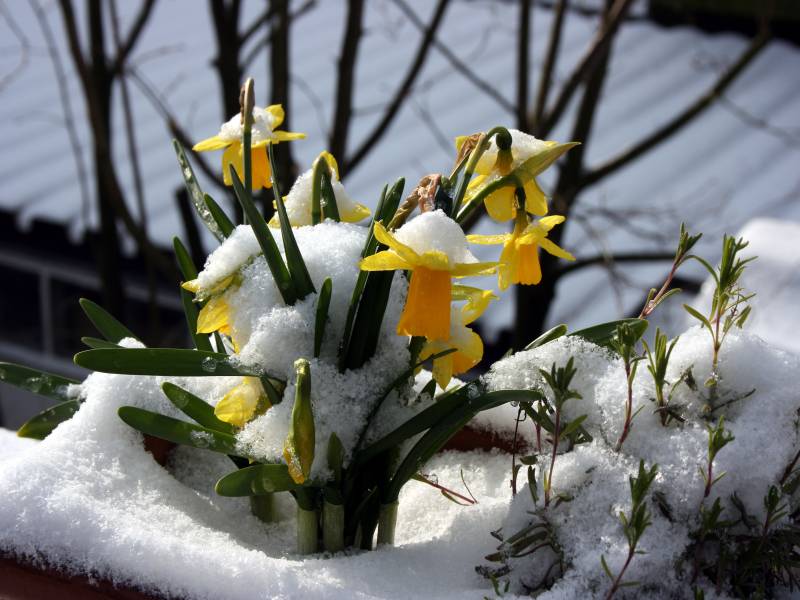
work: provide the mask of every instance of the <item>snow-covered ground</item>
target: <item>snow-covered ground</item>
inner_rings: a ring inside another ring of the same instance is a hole
[[[424,485],[412,481],[401,495],[397,547],[373,552],[304,558],[293,555],[293,516],[289,497],[282,504],[284,520],[268,527],[249,515],[246,501],[216,497],[211,490],[216,479],[230,470],[225,458],[203,450],[177,449],[165,470],[142,448],[140,436],[115,415],[119,405],[134,404],[166,412],[172,410],[160,393],[157,378],[93,374],[84,386],[86,401],[78,413],[40,444],[9,444],[9,433],[0,437],[6,447],[0,467],[0,549],[139,587],[191,598],[481,598],[492,591],[474,569],[498,543],[488,534],[504,524],[508,536],[528,518],[530,495],[522,489],[508,518],[510,457],[485,453],[444,453],[424,468],[443,484],[460,489],[461,472],[479,504],[459,507]],[[644,406],[620,455],[609,448],[619,434],[624,403],[624,377],[620,363],[605,351],[569,337],[535,350],[517,354],[496,367],[489,377],[490,386],[536,386],[536,369],[575,356],[578,373],[574,385],[584,398],[567,404],[570,417],[588,413],[587,426],[596,440],[559,457],[554,473],[554,489],[575,496],[550,514],[569,567],[545,598],[583,598],[601,595],[607,585],[599,563],[602,553],[613,570],[619,570],[627,547],[616,513],[629,508],[628,477],[641,459],[661,465],[654,489],[663,492],[675,516],[673,524],[652,508],[654,525],[644,534],[641,547],[649,553],[634,559],[628,577],[644,582],[650,597],[689,597],[689,586],[676,575],[675,563],[689,543],[688,532],[702,499],[703,483],[697,468],[703,466],[707,439],[698,398],[684,385],[675,400],[685,404],[686,425],[663,428],[651,409],[652,383],[643,368],[635,385],[634,408]],[[723,348],[720,368],[723,387],[731,393],[756,392],[727,409],[727,426],[737,438],[718,455],[717,470],[729,474],[715,486],[712,497],[727,498],[735,489],[751,514],[760,517],[763,496],[790,460],[797,447],[793,416],[800,404],[794,379],[800,360],[746,333],[732,333]],[[704,331],[693,329],[680,336],[667,378],[674,379],[690,364],[700,382],[710,371],[710,341]],[[231,382],[215,378],[181,382],[209,399]],[[535,575],[535,565],[521,560],[515,567],[514,576]],[[494,419],[511,428],[514,417]],[[523,425],[523,434],[530,439],[530,423]]]

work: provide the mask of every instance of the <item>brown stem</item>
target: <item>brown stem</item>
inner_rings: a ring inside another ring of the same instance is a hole
[[[551,110],[546,113],[537,127],[535,133],[537,137],[545,138],[560,119],[581,82],[588,81],[597,67],[604,62],[612,41],[616,34],[619,26],[631,4],[633,0],[616,0],[609,10],[604,12],[602,26],[582,58],[561,89]]]
[[[632,418],[632,399],[633,391],[631,377],[631,368],[629,363],[625,363],[625,370],[627,385],[627,393],[625,417],[623,429],[615,449],[616,453],[620,451],[630,431]]]
[[[635,548],[630,548],[626,561],[618,575],[614,581],[612,587],[606,595],[605,600],[611,600],[618,590],[621,584],[623,576],[629,565],[635,553]]]
[[[665,281],[662,286],[653,298],[646,302],[637,318],[646,319],[651,314],[664,294],[666,294],[673,279],[679,265],[679,261],[675,260]]]
[[[547,49],[538,87],[536,101],[531,119],[534,128],[538,127],[542,119],[547,100],[552,77],[558,56],[565,12],[569,0],[558,0],[552,22]]]
[[[344,162],[343,170],[349,173],[360,163],[379,140],[383,137],[404,103],[408,98],[416,80],[421,73],[437,31],[443,19],[449,0],[438,0],[433,16],[425,29],[414,58],[411,62],[403,80],[380,120],[360,145]]]
[[[549,507],[550,499],[550,493],[552,489],[552,483],[553,471],[557,453],[560,434],[560,420],[561,412],[559,407],[556,407],[551,459],[548,475],[547,485],[545,488],[545,508]]]
[[[517,53],[517,75],[516,79],[517,91],[516,116],[517,128],[522,131],[528,131],[528,114],[529,62],[530,28],[531,8],[531,0],[520,0],[518,44]]]
[[[337,77],[336,100],[332,127],[330,132],[329,147],[332,154],[340,159],[346,156],[347,144],[347,139],[352,111],[352,100],[355,81],[356,61],[362,33],[362,27],[364,4],[364,0],[349,0],[346,24],[338,65]]]
[[[581,180],[581,187],[591,186],[600,180],[640,157],[671,137],[695,119],[715,102],[746,68],[765,46],[770,37],[769,32],[763,28],[734,63],[725,71],[711,88],[683,111],[647,136],[604,164],[584,174]]]

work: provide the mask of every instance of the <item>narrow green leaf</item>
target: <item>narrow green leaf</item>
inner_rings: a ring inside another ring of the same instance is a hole
[[[277,492],[295,490],[301,487],[293,481],[289,474],[287,466],[282,464],[256,464],[233,472],[223,477],[216,483],[215,490],[220,496],[229,497],[238,497],[269,494]]]
[[[601,555],[601,563],[603,570],[612,582],[615,579],[604,557],[604,555]]]
[[[109,341],[116,343],[125,338],[129,338],[140,339],[124,325],[104,309],[95,303],[85,298],[80,298],[79,303],[85,314],[101,334]]]
[[[262,375],[260,378],[261,383],[271,405],[274,406],[282,402],[282,395],[285,388],[285,382],[278,380],[266,375]]]
[[[173,144],[187,191],[192,202],[201,220],[211,232],[220,242],[223,241],[224,237],[219,227],[207,207],[204,201],[204,195],[198,183],[195,175],[182,146],[177,140],[173,140]]]
[[[210,195],[204,193],[204,202],[212,218],[219,228],[221,233],[224,238],[230,237],[235,228],[234,223],[229,218],[222,208],[216,203]]]
[[[704,326],[713,332],[713,329],[709,320],[701,313],[692,307],[687,304],[683,304],[684,309],[692,316],[699,321]]]
[[[215,415],[213,407],[200,398],[180,387],[169,382],[165,382],[162,386],[162,390],[169,400],[180,410],[199,424],[204,427],[225,433],[231,434],[235,434],[235,428],[229,423],[219,420]]]
[[[567,334],[568,327],[564,324],[560,324],[545,332],[530,343],[525,348],[525,350],[530,350],[544,345]]]
[[[332,282],[331,278],[326,278],[322,285],[318,296],[315,322],[314,356],[319,357],[320,352],[325,330],[327,325],[328,315],[332,289]]]
[[[118,411],[120,418],[131,427],[143,433],[175,443],[236,456],[241,455],[236,446],[236,438],[232,435],[169,417],[150,411],[130,406],[122,406]]]
[[[335,432],[332,432],[329,438],[327,453],[327,462],[329,470],[333,473],[335,483],[336,482],[340,482],[342,473],[345,451],[343,446],[339,438]]]
[[[625,323],[629,326],[638,339],[642,336],[648,326],[648,322],[644,319],[630,318],[600,324],[573,332],[567,335],[581,337],[597,345],[608,347],[615,337],[618,325]]]
[[[225,354],[198,350],[163,348],[121,348],[117,349],[97,349],[84,351],[75,355],[74,360],[76,364],[91,370],[102,372],[135,375],[212,376],[261,375],[254,369],[248,369],[242,366],[234,366]]]
[[[79,384],[77,380],[72,379],[24,366],[6,362],[0,362],[0,380],[6,383],[27,391],[62,402],[71,400],[67,393],[67,387],[71,384]]]
[[[230,173],[235,194],[262,250],[263,254],[284,302],[288,305],[293,305],[297,298],[294,285],[289,271],[285,264],[275,241],[264,218],[253,203],[250,191],[244,188],[233,165],[230,165]]]
[[[303,299],[309,294],[314,293],[315,289],[293,232],[278,184],[272,144],[268,144],[268,154],[272,172],[273,193],[275,198],[276,209],[279,220],[287,266],[294,286],[297,299]]]
[[[42,440],[46,438],[59,424],[71,418],[80,407],[80,402],[76,400],[70,400],[48,408],[34,416],[21,426],[17,433],[18,437]]]
[[[180,294],[188,329],[190,336],[194,342],[195,348],[205,351],[212,351],[212,347],[208,335],[197,333],[198,310],[191,293],[180,287]],[[173,238],[173,246],[176,258],[184,281],[189,281],[198,277],[198,271],[188,251],[177,236]]]
[[[321,191],[323,200],[322,207],[324,217],[340,223],[341,220],[335,195],[332,185],[330,173],[324,173],[322,179],[322,187]]]
[[[82,336],[81,339],[82,343],[91,348],[119,348],[118,344],[103,339],[87,336]]]
[[[187,249],[178,237],[174,235],[173,240],[173,247],[177,262],[182,275],[185,281],[189,281],[198,277],[198,271]]]

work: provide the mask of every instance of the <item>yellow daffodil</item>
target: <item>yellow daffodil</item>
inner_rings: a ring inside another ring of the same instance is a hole
[[[219,401],[214,410],[216,417],[221,420],[240,428],[258,414],[263,414],[271,405],[264,391],[261,383],[257,377],[244,377],[241,383],[232,389]]]
[[[438,385],[444,390],[453,376],[466,372],[479,363],[483,355],[483,343],[479,335],[467,327],[483,313],[488,305],[496,296],[490,291],[462,286],[454,286],[453,298],[468,300],[461,308],[451,307],[450,337],[445,341],[427,341],[420,354],[421,360],[449,349],[456,351],[434,360],[432,374]]]
[[[287,141],[305,138],[305,134],[274,130],[284,121],[284,111],[281,105],[272,105],[265,108],[254,107],[251,146],[252,168],[252,186],[254,190],[271,187],[271,172],[266,149],[267,145]],[[242,128],[241,115],[237,114],[221,126],[219,133],[196,144],[192,149],[198,152],[225,149],[222,159],[223,178],[225,185],[232,185],[229,168],[232,163],[240,179],[244,179],[242,143]]]
[[[403,270],[411,271],[411,279],[405,305],[397,327],[398,335],[423,336],[430,340],[447,340],[450,335],[450,310],[452,278],[492,273],[496,267],[496,263],[480,263],[468,250],[465,236],[459,225],[440,211],[425,212],[401,227],[392,235],[379,222],[375,223],[374,232],[377,240],[390,248],[367,257],[361,261],[360,269],[368,271]]]
[[[283,454],[290,475],[295,483],[302,484],[309,478],[314,461],[316,440],[313,410],[311,399],[311,384],[310,365],[306,359],[299,359],[294,363],[297,376],[295,387],[295,402],[292,410],[290,428],[284,443]]]
[[[314,171],[313,167],[298,177],[289,193],[284,199],[286,209],[290,223],[294,226],[312,225],[312,189],[314,182]],[[314,162],[322,160],[327,163],[331,176],[330,180],[339,213],[340,220],[344,222],[358,222],[369,216],[371,212],[367,207],[352,200],[346,192],[339,178],[339,172],[338,165],[334,157],[327,151],[323,151]],[[269,224],[277,227],[279,223],[276,215]]]
[[[514,229],[511,233],[496,235],[471,235],[467,237],[471,243],[484,244],[503,244],[498,271],[498,282],[501,290],[507,289],[511,283],[530,284],[539,284],[542,276],[538,253],[539,246],[552,255],[568,260],[574,260],[574,256],[548,239],[547,234],[554,226],[564,222],[565,216],[547,216],[535,222],[528,222],[528,217],[523,213],[519,213],[516,218]]]
[[[196,300],[204,300],[205,303],[198,313],[196,333],[208,334],[218,332],[231,338],[235,353],[239,351],[239,344],[232,332],[230,308],[225,296],[227,291],[238,286],[235,275],[230,275],[207,289],[202,288],[198,278],[181,284],[183,288],[195,294]]]
[[[492,218],[498,221],[508,221],[516,216],[518,207],[515,190],[520,187],[524,192],[525,198],[524,207],[526,212],[539,216],[547,215],[548,209],[546,196],[537,183],[536,177],[575,144],[541,140],[517,130],[510,129],[512,144],[510,150],[500,150],[493,141],[478,161],[475,170],[476,175],[470,183],[467,192],[468,201],[489,186],[493,186],[484,200],[487,211]],[[463,136],[456,139],[457,149],[468,139]]]

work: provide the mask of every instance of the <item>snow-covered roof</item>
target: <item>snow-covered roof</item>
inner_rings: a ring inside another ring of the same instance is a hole
[[[615,250],[644,246],[650,250],[671,246],[681,220],[715,240],[707,249],[713,258],[722,230],[734,231],[755,214],[800,220],[800,172],[800,79],[789,74],[800,72],[800,51],[788,43],[773,40],[726,93],[724,100],[655,151],[603,181],[584,195],[564,245],[578,255],[596,255],[598,246]],[[613,156],[668,119],[705,91],[749,43],[737,34],[707,34],[688,27],[662,28],[642,18],[622,25],[586,158],[591,166]],[[0,175],[0,209],[16,212],[22,225],[37,217],[66,223],[75,235],[98,221],[91,200],[85,208],[55,80],[39,25],[29,4],[15,5],[13,17],[31,46],[22,69],[0,92],[0,118],[4,141]],[[453,137],[502,124],[513,125],[513,115],[454,69],[440,51],[433,48],[412,93],[382,142],[344,181],[352,198],[373,206],[383,184],[403,174],[410,186],[426,173],[450,169]],[[222,119],[216,76],[208,66],[215,51],[210,14],[190,0],[159,2],[133,56],[139,71],[159,91],[192,138],[198,140],[216,133]],[[292,144],[302,170],[326,145],[344,17],[344,4],[322,2],[297,19],[292,35],[292,130],[308,132],[308,139]],[[354,149],[379,119],[415,51],[420,33],[389,0],[368,3],[356,77],[355,110],[350,147]],[[451,2],[439,33],[439,40],[506,98],[514,98],[516,8],[511,2]],[[181,227],[172,194],[181,182],[165,124],[148,100],[131,84],[137,139],[146,185],[146,202],[150,235],[164,246]],[[631,303],[628,294],[614,308],[608,303],[587,304],[585,293],[607,285],[607,275],[598,268],[575,284],[570,277],[560,284],[561,299],[555,320],[569,319],[575,325],[605,317]],[[573,12],[567,16],[556,79],[560,81],[581,56],[596,27],[598,19]],[[534,82],[542,61],[552,13],[537,7],[532,16],[531,54]],[[68,82],[85,164],[91,174],[91,148],[78,81],[72,75]],[[123,184],[134,202],[120,110],[113,123],[114,147]],[[0,24],[7,51],[0,55],[0,73],[10,73],[21,59],[7,22]],[[62,62],[73,73],[55,5],[46,4],[50,26],[56,33]],[[263,56],[247,71],[257,79],[257,98],[266,98],[267,66]],[[636,268],[628,273],[649,286],[660,270]],[[410,3],[424,21],[431,15],[433,3],[417,0]],[[122,21],[128,24],[137,3],[121,3]],[[623,218],[608,215],[613,208],[649,213],[646,220],[629,211]],[[570,132],[564,124],[551,134],[552,139],[568,140]],[[496,323],[511,321],[510,303],[505,302]],[[245,23],[262,8],[247,2]],[[642,229],[652,233],[650,242],[641,242]],[[498,227],[482,222],[481,231]],[[634,9],[641,16],[643,2]]]

